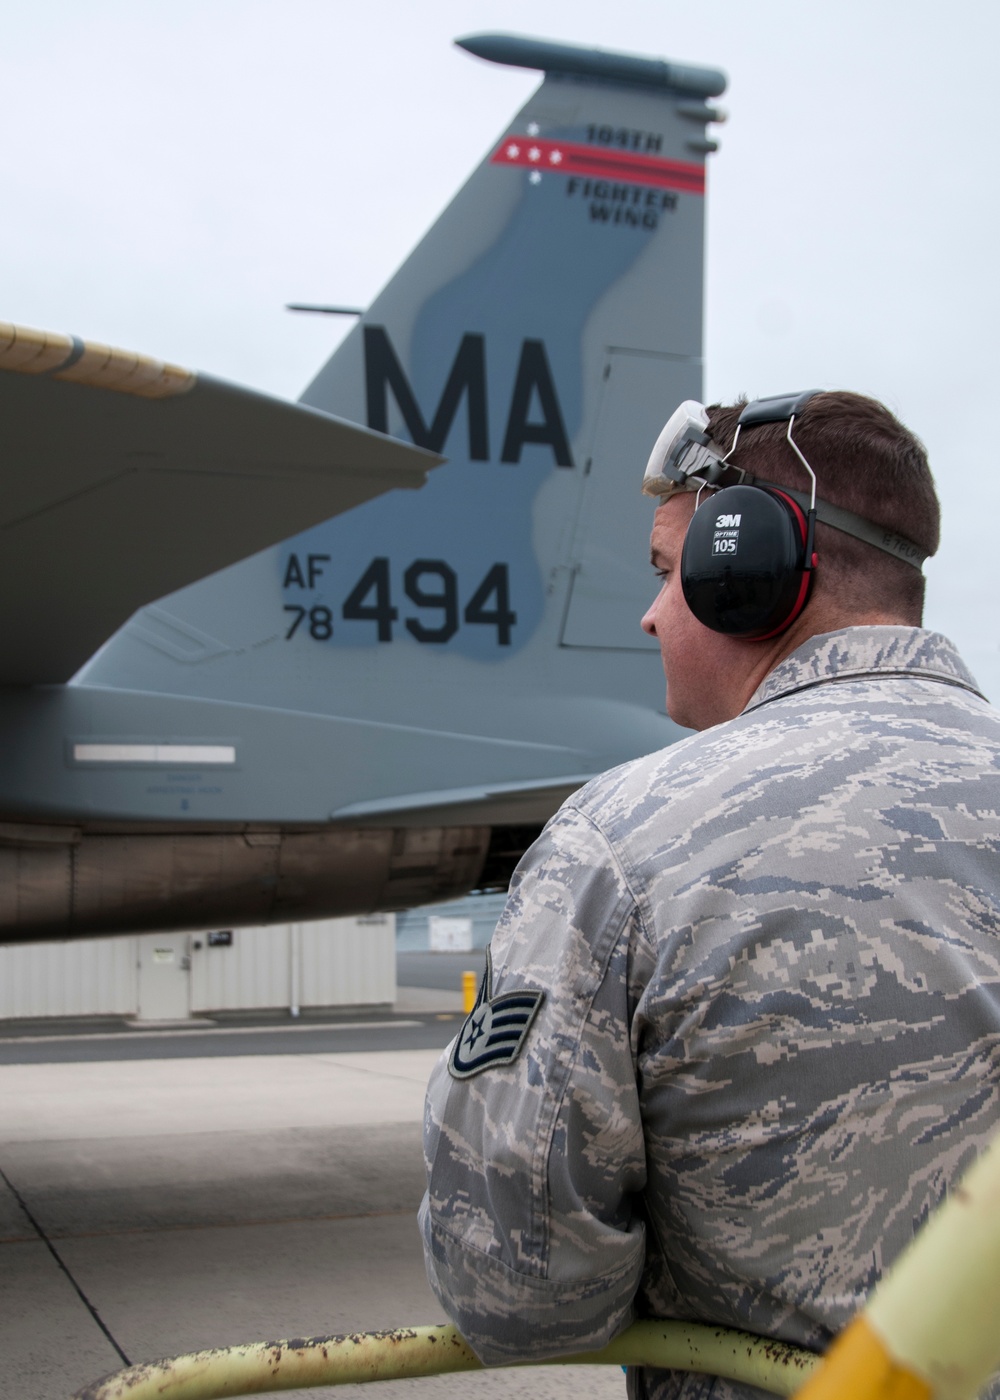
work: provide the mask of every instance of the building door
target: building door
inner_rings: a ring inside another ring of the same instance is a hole
[[[189,1019],[191,1003],[190,970],[191,965],[189,935],[173,933],[137,936],[138,952],[138,1019],[149,1021],[174,1021]]]

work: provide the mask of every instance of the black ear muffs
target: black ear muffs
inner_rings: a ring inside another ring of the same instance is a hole
[[[782,632],[800,614],[807,601],[815,558],[807,559],[808,520],[804,512],[790,497],[775,489],[738,484],[709,495],[694,513],[685,537],[681,563],[681,579],[684,598],[695,617],[712,630],[729,635],[761,640]]]

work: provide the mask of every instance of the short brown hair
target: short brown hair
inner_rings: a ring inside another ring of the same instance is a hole
[[[925,450],[921,442],[882,403],[852,392],[824,392],[809,400],[795,421],[792,435],[817,476],[817,496],[911,540],[930,555],[937,551],[940,529],[940,509]],[[816,524],[817,586],[850,609],[895,611],[912,623],[921,622],[925,581],[921,573],[903,561],[831,527]],[[732,463],[779,486],[808,491],[808,474],[785,439],[788,423],[778,421],[743,430]],[[731,406],[709,406],[709,432],[716,445],[730,449],[745,399]]]

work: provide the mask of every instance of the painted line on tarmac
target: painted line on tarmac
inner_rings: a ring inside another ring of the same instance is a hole
[[[378,1021],[339,1022],[307,1025],[279,1025],[228,1027],[209,1026],[143,1030],[128,1028],[120,1031],[58,1034],[51,1035],[0,1037],[0,1045],[59,1043],[71,1043],[81,1041],[115,1041],[124,1039],[129,1042],[136,1040],[201,1036],[224,1036],[278,1033],[286,1034],[305,1033],[324,1033],[328,1031],[413,1028],[425,1025],[423,1021],[411,1019],[387,1019]]]
[[[244,1220],[165,1223],[159,1222],[139,1225],[80,1231],[56,1228],[49,1231],[51,1239],[64,1241],[191,1231],[224,1230],[322,1223],[369,1219],[408,1217],[416,1220],[418,1206],[408,1209],[365,1210],[287,1217],[283,1216]],[[26,1242],[34,1242],[35,1237],[15,1237],[10,1240],[0,1238],[0,1244]]]

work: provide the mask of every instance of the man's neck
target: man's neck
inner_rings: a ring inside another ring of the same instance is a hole
[[[811,605],[784,633],[766,641],[751,641],[733,638],[733,645],[740,649],[740,664],[733,667],[731,681],[726,693],[719,697],[719,709],[726,711],[713,719],[712,723],[724,722],[740,714],[769,673],[812,637],[852,627],[873,626],[909,626],[918,625],[896,613],[877,611],[852,611],[839,607],[821,606],[814,611]]]

